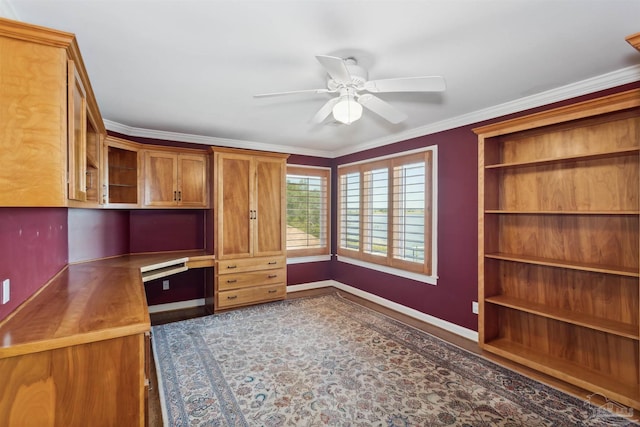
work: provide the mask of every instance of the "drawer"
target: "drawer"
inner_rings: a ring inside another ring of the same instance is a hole
[[[286,283],[286,268],[278,268],[280,269],[254,271],[241,273],[235,273],[222,275],[215,278],[218,291],[225,290],[265,285],[269,284]]]
[[[219,292],[218,292],[216,309],[222,309],[237,306],[269,301],[273,300],[284,299],[286,295],[286,284],[276,284],[274,285],[269,285]]]
[[[249,271],[262,270],[280,268],[286,268],[286,257],[282,256],[275,256],[273,257],[247,258],[231,260],[223,260],[217,261],[217,267],[216,274],[219,275],[230,274]]]

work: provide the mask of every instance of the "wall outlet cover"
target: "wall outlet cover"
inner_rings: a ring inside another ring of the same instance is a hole
[[[4,279],[2,283],[2,304],[7,304],[10,300],[10,279]]]
[[[478,302],[474,301],[472,303],[472,311],[474,314],[478,314],[478,310],[479,310],[478,306]]]

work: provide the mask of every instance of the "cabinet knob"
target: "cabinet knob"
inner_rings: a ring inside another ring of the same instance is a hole
[[[227,283],[235,283],[238,281],[235,279],[231,279],[233,280],[227,280]]]
[[[270,294],[276,293],[278,291],[274,289],[270,290],[267,292]]]
[[[268,262],[268,265],[273,265],[277,264],[277,261],[272,261]]]
[[[267,278],[273,279],[271,278],[276,278],[277,276],[277,274],[272,274],[267,276],[269,277]]]
[[[173,194],[173,200],[176,201],[177,201],[177,191],[174,191]]]
[[[227,298],[228,300],[232,300],[237,298],[237,295],[232,295],[234,296],[228,296]]]
[[[233,269],[237,268],[237,265],[229,265],[228,264],[227,269]]]

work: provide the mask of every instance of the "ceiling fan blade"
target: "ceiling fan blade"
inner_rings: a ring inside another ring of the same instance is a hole
[[[351,75],[347,67],[345,62],[342,58],[324,55],[317,55],[316,58],[325,68],[330,76],[334,80],[338,83],[346,84],[351,83]]]
[[[358,97],[358,101],[362,106],[377,114],[390,122],[394,124],[400,123],[406,119],[407,115],[390,104],[375,96],[370,94],[364,94]]]
[[[420,77],[394,78],[368,81],[364,83],[364,89],[370,92],[378,93],[381,92],[438,92],[446,90],[446,84],[444,78],[440,76],[424,76]]]
[[[316,94],[330,93],[334,93],[334,91],[327,89],[311,89],[307,90],[301,90],[281,92],[269,93],[259,94],[253,95],[255,98],[270,97],[286,95],[291,95],[311,93]]]
[[[332,111],[333,107],[337,104],[340,99],[339,97],[335,97],[326,102],[321,108],[314,116],[311,120],[314,123],[320,123],[324,121]]]

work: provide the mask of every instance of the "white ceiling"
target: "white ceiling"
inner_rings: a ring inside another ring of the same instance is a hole
[[[285,0],[0,0],[0,15],[76,34],[97,100],[108,129],[132,135],[332,157],[462,125],[640,79],[640,54],[625,42],[625,37],[640,30],[640,0],[427,0],[421,1]],[[314,57],[319,54],[355,57],[369,68],[369,79],[437,75],[445,77],[448,89],[443,93],[398,93],[378,95],[410,116],[404,123],[393,125],[365,110],[363,118],[351,125],[338,125],[329,119],[321,126],[309,121],[331,95],[321,94],[255,99],[257,93],[320,88],[326,86],[326,73]]]

